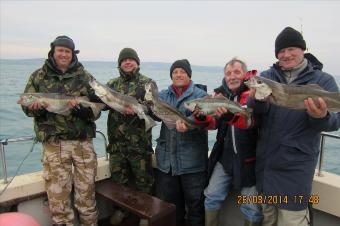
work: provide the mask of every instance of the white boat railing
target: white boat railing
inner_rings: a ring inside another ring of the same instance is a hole
[[[322,131],[321,135],[320,150],[318,166],[318,173],[316,175],[320,177],[321,175],[322,177],[322,170],[324,158],[324,150],[325,142],[325,138],[328,137],[340,140],[340,136],[335,134],[323,132]]]
[[[33,143],[31,149],[32,151],[35,144],[36,144],[35,137],[33,136],[25,136],[23,137],[13,138],[0,140],[0,156],[1,164],[3,175],[3,181],[6,185],[8,183],[7,168],[6,163],[5,146],[9,144],[10,143],[14,143],[33,140]],[[324,154],[325,138],[328,137],[340,140],[340,136],[335,134],[323,132],[321,133],[320,152],[318,166],[318,171],[317,176],[322,176],[322,170],[324,158]],[[103,132],[99,130],[95,131],[102,136],[104,140],[105,147],[105,151],[107,147],[107,141],[106,137]],[[106,154],[105,156],[107,161],[108,159],[108,155]]]
[[[0,140],[0,158],[3,177],[3,183],[5,184],[9,183],[8,182],[7,165],[6,160],[5,146],[9,144],[10,143],[16,143],[26,141],[30,141],[32,140],[33,142],[29,153],[32,152],[32,151],[34,147],[37,142],[34,136],[22,136],[24,137],[12,138]],[[107,147],[107,140],[105,135],[101,130],[97,130],[96,133],[100,134],[103,138],[105,147],[105,151]],[[105,157],[107,161],[108,159],[108,155],[106,153]],[[1,180],[1,176],[0,178]]]

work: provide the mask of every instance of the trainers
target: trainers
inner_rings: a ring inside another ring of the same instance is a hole
[[[124,212],[120,210],[116,210],[112,216],[110,218],[110,224],[113,225],[120,225],[124,219],[125,218],[129,215],[128,214],[127,212]]]
[[[148,220],[146,219],[140,219],[139,226],[148,226],[149,224]]]

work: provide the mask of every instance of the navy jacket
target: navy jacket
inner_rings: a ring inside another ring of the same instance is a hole
[[[235,115],[231,113],[222,119],[218,120],[217,129],[216,141],[213,147],[212,152],[209,158],[208,174],[209,178],[217,161],[221,163],[226,173],[233,177],[233,185],[235,189],[241,189],[244,187],[249,187],[255,185],[255,155],[257,135],[257,128],[246,129],[242,129],[235,126],[240,119],[233,116]],[[213,91],[217,94],[223,94],[225,97],[243,104],[248,96],[248,89],[243,85],[241,85],[240,89],[234,94],[229,90],[223,78],[221,86]]]
[[[257,190],[267,197],[271,195],[288,197],[287,204],[282,201],[275,204],[280,208],[291,210],[301,210],[306,208],[311,191],[313,178],[318,158],[321,133],[323,131],[336,131],[340,126],[340,113],[329,112],[325,118],[319,119],[309,116],[306,111],[288,109],[264,102],[249,100],[248,106],[254,108],[254,113],[259,114],[261,122],[259,137],[257,144],[256,171]],[[321,71],[323,65],[313,56],[309,54],[304,56],[309,60],[307,68],[291,83],[296,85],[317,84],[327,91],[338,92],[338,88],[333,76]],[[277,65],[273,65],[269,70],[263,72],[260,76],[282,83],[287,83],[283,73]],[[303,197],[301,201],[299,197]]]
[[[208,154],[208,141],[207,132],[203,129],[194,129],[183,133],[179,132],[175,129],[169,130],[163,122],[162,124],[160,133],[160,137],[157,140],[157,145],[155,149],[158,169],[165,173],[171,172],[172,175],[178,175],[190,173],[202,172],[206,171]],[[195,86],[193,82],[191,83],[184,93],[178,98],[177,97],[171,85],[168,89],[160,91],[159,98],[177,109],[187,117],[191,117],[192,113],[188,110],[184,108],[184,102],[198,98],[201,98],[207,95],[205,91]]]

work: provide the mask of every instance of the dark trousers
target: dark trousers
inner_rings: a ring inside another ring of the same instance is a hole
[[[204,206],[204,191],[206,180],[206,172],[202,172],[186,174],[176,176],[172,176],[171,173],[163,173],[157,169],[155,174],[156,176],[156,196],[161,199],[167,202],[172,203],[176,205],[176,225],[179,226],[185,225],[186,206],[188,211],[187,216],[188,222],[190,226],[204,226],[204,217],[205,213]]]

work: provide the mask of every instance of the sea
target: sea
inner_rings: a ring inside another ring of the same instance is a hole
[[[25,115],[21,109],[20,105],[16,103],[24,89],[29,77],[31,73],[42,66],[44,59],[9,60],[4,59],[0,59],[0,140],[30,136],[34,136],[33,125],[33,120]],[[42,147],[40,143],[33,145],[33,141],[22,141],[24,142],[10,143],[4,146],[7,171],[8,176],[12,176],[41,170]],[[195,83],[208,85],[208,93],[212,93],[213,89],[219,86],[223,78],[223,66],[206,66],[192,65],[192,79]],[[167,88],[171,83],[169,71],[171,63],[155,62],[142,62],[140,72],[156,81],[160,90]],[[99,81],[104,83],[113,78],[118,77],[117,62],[93,61],[81,61],[87,70]],[[328,138],[326,138],[325,147],[323,168],[321,169],[340,175],[340,140]],[[94,141],[95,148],[98,157],[105,156],[105,148],[104,139],[98,134]],[[101,117],[96,121],[97,127],[106,137],[107,133],[107,112],[102,112]],[[153,145],[156,145],[155,140],[159,137],[160,125],[159,123],[152,129],[153,139]],[[216,135],[216,131],[209,131],[209,148],[211,149],[215,141]],[[340,75],[334,75],[338,85],[340,88]],[[4,174],[0,163],[0,180]],[[340,135],[340,130],[332,133]]]

